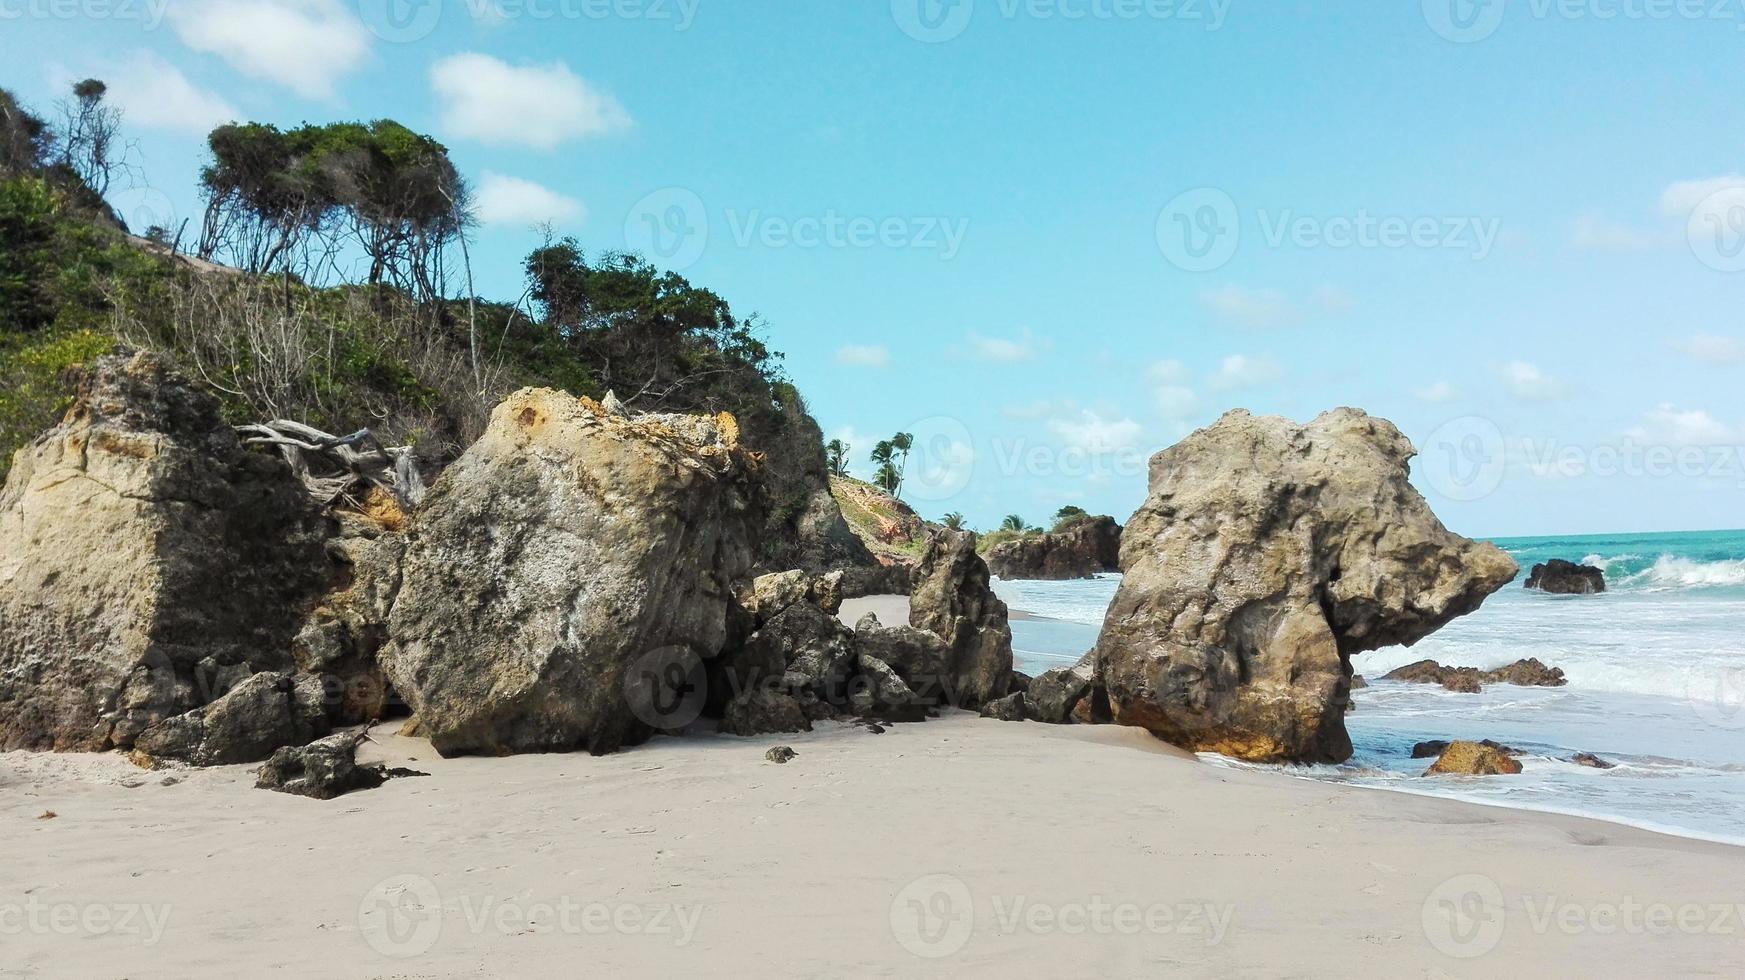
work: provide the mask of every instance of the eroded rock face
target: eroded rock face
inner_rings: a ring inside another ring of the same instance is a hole
[[[444,754],[616,749],[645,739],[656,727],[683,726],[697,717],[683,706],[701,694],[703,664],[721,654],[734,634],[732,584],[750,577],[753,530],[762,523],[752,503],[753,459],[739,447],[732,416],[614,415],[594,403],[554,391],[526,389],[497,406],[484,435],[443,473],[408,528],[381,661],[396,691],[406,698],[435,748]]]
[[[1407,479],[1414,448],[1392,424],[1352,409],[1339,409],[1302,426],[1283,418],[1233,412],[1151,459],[1150,497],[1125,528],[1122,552],[1124,579],[1108,614],[1096,652],[1095,672],[1116,722],[1140,726],[1181,747],[1264,761],[1342,761],[1352,754],[1344,723],[1353,654],[1395,644],[1412,644],[1478,605],[1517,574],[1516,565],[1502,550],[1454,535],[1443,527]]]
[[[985,557],[992,574],[1006,580],[1067,580],[1092,578],[1101,573],[1118,571],[1122,528],[1112,517],[1087,518],[1065,530],[1006,541],[990,549]]]
[[[973,710],[1008,694],[1013,666],[1011,633],[1006,605],[991,591],[989,568],[977,552],[977,535],[944,529],[932,533],[914,575],[909,625],[932,632],[944,640],[948,651],[944,682],[953,705]]]
[[[304,745],[328,733],[329,725],[321,681],[312,675],[265,671],[248,678],[210,704],[153,725],[136,738],[133,755],[136,762],[151,767],[166,759],[202,766],[234,765],[266,760],[281,747]]]
[[[1448,745],[1424,775],[1460,774],[1467,775],[1499,775],[1518,774],[1523,771],[1523,765],[1501,748],[1491,744],[1467,741],[1455,741]]]
[[[1593,566],[1581,565],[1562,559],[1553,559],[1549,562],[1534,565],[1523,587],[1553,594],[1598,594],[1607,591],[1603,570]]]
[[[89,369],[65,418],[18,453],[0,500],[0,749],[99,750],[128,747],[148,727],[206,705],[228,688],[218,679],[292,668],[291,639],[332,575],[322,546],[332,527],[282,460],[243,449],[213,397],[195,388],[165,360],[149,353],[102,357]]]

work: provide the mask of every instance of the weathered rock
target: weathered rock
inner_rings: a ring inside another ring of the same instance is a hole
[[[261,769],[255,787],[327,801],[352,791],[377,788],[386,781],[387,775],[380,767],[361,767],[355,763],[355,751],[362,738],[359,734],[346,732],[335,734],[307,745],[279,749]]]
[[[868,613],[858,621],[855,632],[855,643],[861,665],[885,665],[898,676],[912,695],[912,705],[932,708],[951,705],[951,650],[941,637],[930,631],[908,626],[883,627],[874,613]]]
[[[1607,591],[1603,570],[1594,566],[1582,565],[1562,559],[1553,559],[1545,563],[1534,565],[1523,587],[1554,594],[1597,594]]]
[[[851,687],[850,700],[854,711],[862,716],[878,716],[904,718],[916,718],[918,713],[924,716],[925,709],[932,706],[919,697],[890,665],[863,652],[858,659],[860,673]]]
[[[1067,580],[1092,578],[1101,573],[1118,571],[1122,530],[1114,518],[1105,516],[1086,519],[1059,531],[1027,536],[999,543],[987,551],[985,558],[992,574],[1007,580]]]
[[[1431,740],[1417,743],[1412,747],[1411,758],[1417,759],[1438,757],[1444,753],[1452,743],[1450,740]],[[1517,756],[1522,754],[1521,750],[1510,747],[1489,739],[1485,739],[1476,744],[1496,750],[1510,756]]]
[[[1097,647],[1098,667],[1116,722],[1141,726],[1178,746],[1259,761],[1343,761],[1352,753],[1343,720],[1354,653],[1416,641],[1471,610],[1516,575],[1516,565],[1499,549],[1454,535],[1443,527],[1408,480],[1413,446],[1392,424],[1352,409],[1339,409],[1302,426],[1283,418],[1233,412],[1151,459],[1150,497],[1125,528],[1122,552],[1123,579]]]
[[[1092,667],[1087,658],[1071,668],[1056,668],[1046,671],[1031,682],[1027,694],[1032,719],[1046,724],[1067,724],[1073,722],[1073,715],[1080,702],[1090,695],[1094,679]]]
[[[759,628],[793,605],[807,600],[812,588],[812,577],[803,570],[793,570],[763,575],[752,580],[749,591],[742,599],[742,603],[753,618],[754,625]]]
[[[952,705],[973,709],[1008,694],[1013,666],[1011,633],[1007,607],[991,590],[989,569],[976,550],[976,534],[940,529],[931,535],[916,571],[911,602],[910,626],[931,631],[945,640],[948,650],[943,686]]]
[[[314,676],[265,671],[248,678],[208,705],[158,723],[142,732],[134,742],[134,761],[154,768],[158,761],[169,759],[201,766],[230,765],[262,761],[284,746],[301,746],[328,733],[329,725],[322,684]]]
[[[1458,774],[1471,775],[1491,775],[1518,774],[1523,771],[1522,764],[1494,745],[1467,741],[1455,741],[1448,745],[1424,775]]]
[[[1616,769],[1616,764],[1603,759],[1594,754],[1583,752],[1572,756],[1569,761],[1580,766],[1602,770]]]
[[[986,703],[980,711],[980,716],[1008,722],[1022,722],[1029,719],[1030,708],[1026,695],[1020,691]]]
[[[1385,675],[1383,679],[1403,682],[1437,684],[1455,693],[1480,693],[1484,684],[1505,683],[1521,686],[1562,686],[1568,683],[1561,669],[1548,667],[1536,659],[1529,658],[1496,670],[1482,671],[1475,668],[1444,666],[1433,660],[1423,660],[1397,668]]]
[[[1363,675],[1353,675],[1350,684],[1350,688],[1352,691],[1364,689],[1369,686],[1367,681]]]
[[[207,704],[219,694],[197,676],[200,663],[252,672],[290,669],[290,641],[312,601],[331,584],[323,543],[333,527],[280,458],[244,450],[213,399],[154,354],[103,356],[88,370],[64,419],[18,453],[0,499],[0,749],[100,750],[129,747],[144,729]]]
[[[789,746],[776,746],[766,752],[765,757],[768,761],[778,764],[784,764],[796,758],[798,753]]]
[[[683,727],[701,711],[704,663],[721,653],[731,638],[732,585],[751,571],[751,536],[758,519],[746,487],[756,462],[738,446],[732,416],[612,416],[596,404],[555,391],[526,389],[496,407],[484,435],[437,480],[408,530],[381,661],[394,687],[409,703],[434,747],[443,754],[586,750],[602,754],[639,741],[658,729]]]
[[[387,636],[387,618],[399,583],[400,563],[404,553],[404,538],[347,519],[349,515],[342,514],[343,535],[329,542],[329,554],[342,572],[343,586],[322,599],[292,641],[292,653],[297,669],[321,678],[332,724],[345,726],[377,721],[403,702],[393,690],[377,658]]]
[[[844,599],[875,595],[908,595],[912,592],[913,562],[900,562],[893,559],[888,562],[843,569],[842,594]]]
[[[811,725],[800,703],[791,695],[760,687],[745,692],[728,703],[724,711],[719,727],[722,733],[745,737],[767,734],[804,732],[811,730]]]

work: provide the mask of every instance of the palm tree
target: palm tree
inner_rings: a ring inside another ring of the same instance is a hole
[[[960,531],[964,529],[966,525],[966,520],[963,514],[959,512],[952,512],[947,514],[942,518],[941,523],[946,527],[955,531]]]
[[[1016,514],[1006,516],[1001,525],[1001,529],[1005,531],[1017,532],[1021,532],[1025,531],[1028,525],[1023,517]]]
[[[825,446],[829,471],[834,475],[843,476],[848,476],[848,457],[852,447],[840,439],[831,439]]]
[[[906,477],[906,467],[909,454],[914,442],[914,435],[907,433],[899,432],[891,439],[891,445],[894,451],[900,454],[900,459],[897,463],[898,473],[898,486],[895,493],[900,499],[902,482]]]
[[[901,480],[901,474],[893,463],[887,462],[880,465],[874,476],[874,484],[895,496],[900,488]]]

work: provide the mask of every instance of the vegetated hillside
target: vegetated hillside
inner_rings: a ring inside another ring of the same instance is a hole
[[[471,217],[468,193],[442,145],[388,121],[308,125],[287,131],[257,124],[218,127],[207,142],[212,162],[200,173],[206,208],[193,257],[181,254],[182,230],[153,228],[131,237],[95,188],[108,184],[107,157],[92,156],[89,119],[109,127],[95,135],[112,142],[118,115],[104,115],[101,84],[81,83],[92,97],[57,130],[0,89],[0,368],[0,479],[16,450],[57,419],[72,394],[69,369],[119,345],[165,352],[218,395],[232,424],[287,418],[338,434],[369,427],[387,444],[412,445],[427,472],[439,470],[481,433],[492,406],[521,386],[549,387],[601,399],[611,391],[633,411],[734,413],[747,446],[766,455],[764,563],[771,568],[865,565],[873,560],[842,520],[828,491],[821,435],[756,316],[739,317],[719,295],[629,254],[585,252],[573,239],[547,240],[524,259],[526,291],[512,303],[467,296],[472,269],[466,250]]]
[[[829,478],[831,491],[849,527],[875,556],[906,561],[918,558],[924,548],[927,534],[939,526],[924,520],[906,503],[874,485],[849,476],[833,474]]]

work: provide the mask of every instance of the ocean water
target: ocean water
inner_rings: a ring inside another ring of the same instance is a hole
[[[1523,577],[1490,598],[1480,611],[1456,621],[1412,648],[1390,648],[1354,657],[1354,666],[1372,685],[1353,694],[1357,710],[1346,718],[1356,755],[1340,766],[1270,767],[1301,777],[1596,817],[1688,836],[1745,843],[1745,531],[1496,539],[1522,565]],[[1061,583],[995,581],[995,588],[1010,605],[1048,619],[1013,621],[1018,667],[1032,673],[1073,661],[1092,646],[1120,577],[1105,576],[1093,581]],[[1492,685],[1479,695],[1457,695],[1434,686],[1380,681],[1383,673],[1424,657],[1459,666],[1497,667],[1531,656],[1566,671],[1568,687],[1547,689]],[[1495,739],[1525,751],[1521,776],[1422,778],[1429,761],[1409,758],[1413,742],[1450,738]],[[1557,556],[1603,567],[1609,591],[1600,596],[1550,597],[1521,587],[1530,566]],[[1576,752],[1593,752],[1618,767],[1599,771],[1565,761]],[[1207,756],[1215,765],[1246,765]]]

